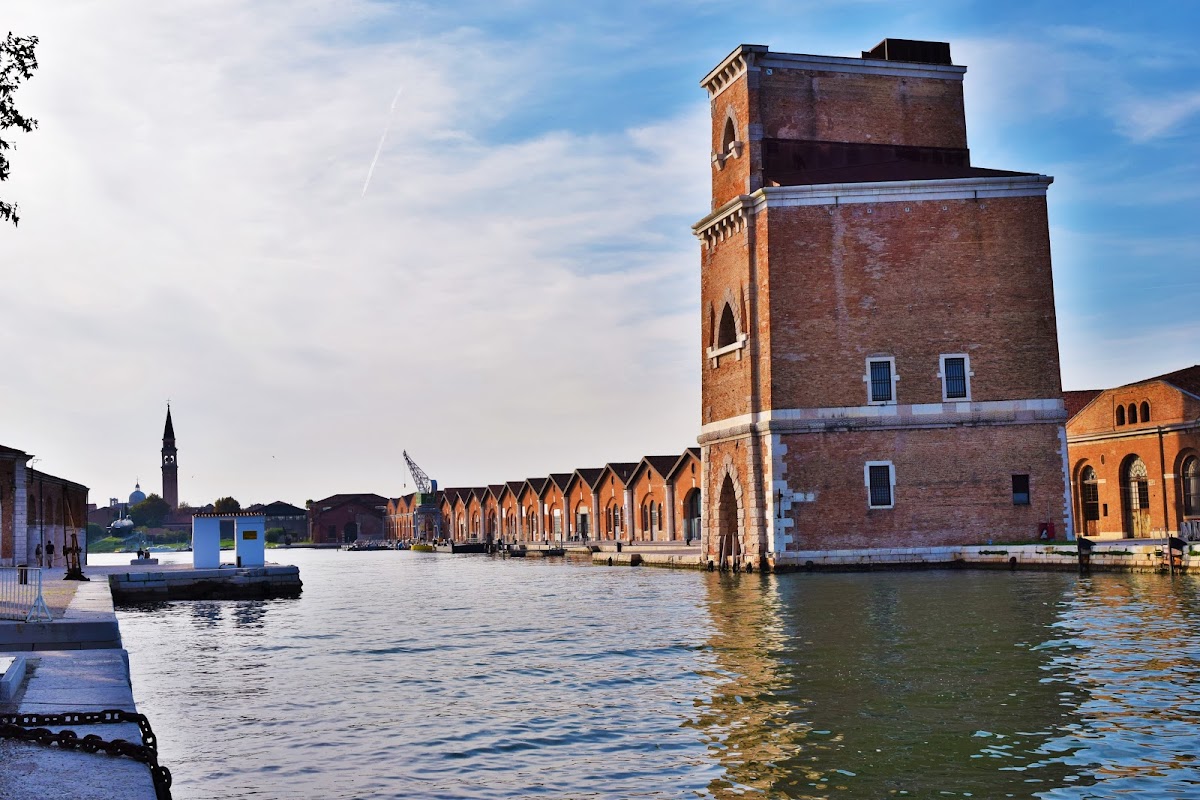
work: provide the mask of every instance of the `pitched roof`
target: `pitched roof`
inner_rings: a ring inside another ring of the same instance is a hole
[[[386,505],[388,499],[374,493],[351,493],[349,494],[335,494],[313,502],[313,509],[322,510],[326,507],[332,507],[352,502],[356,502],[371,506]]]
[[[1189,367],[1159,376],[1153,380],[1162,380],[1200,399],[1200,364]]]
[[[164,440],[174,440],[175,436],[173,428],[170,406],[168,405],[163,437]]]
[[[672,478],[676,472],[680,469],[683,464],[688,463],[691,459],[700,460],[700,447],[689,447],[682,453],[666,475],[668,479]]]
[[[1066,410],[1068,420],[1070,420],[1092,401],[1097,396],[1104,390],[1073,390],[1063,392],[1064,403]]]
[[[660,475],[665,478],[678,459],[678,455],[673,456],[645,456],[637,465],[626,481],[628,484],[637,481],[640,477],[642,473],[648,469],[652,469]]]
[[[623,482],[628,482],[629,478],[637,468],[641,462],[611,462],[604,467],[612,472]]]
[[[596,482],[604,471],[603,466],[599,468],[579,468],[574,473],[590,487],[594,488]]]
[[[550,475],[547,481],[547,485],[543,487],[543,491],[549,488],[550,483],[556,486],[561,490],[565,490],[574,474],[575,473],[556,473]]]
[[[528,478],[524,483],[530,486],[534,493],[540,497],[541,494],[549,478],[542,478]]]
[[[274,502],[261,506],[261,512],[266,516],[300,516],[306,513],[305,509],[294,506],[283,501],[274,501]]]

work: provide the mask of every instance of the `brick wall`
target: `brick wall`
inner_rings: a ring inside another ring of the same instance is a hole
[[[1045,199],[1040,196],[977,201],[972,199],[769,208],[769,313],[764,316],[774,369],[768,401],[775,408],[858,406],[866,405],[865,358],[876,355],[895,356],[897,401],[903,403],[942,403],[939,354],[969,354],[972,401],[1060,397],[1061,387]]]
[[[1066,537],[1064,484],[1058,425],[1042,424],[844,432],[780,436],[787,448],[783,478],[790,490],[813,498],[791,503],[792,530],[788,550],[836,549],[870,547],[965,545],[1037,538],[1040,523],[1053,522],[1059,537]],[[868,461],[891,461],[895,471],[894,508],[869,509],[864,467]],[[1030,505],[1014,505],[1012,475],[1030,475]]]

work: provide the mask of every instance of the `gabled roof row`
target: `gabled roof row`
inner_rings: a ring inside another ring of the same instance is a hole
[[[475,498],[482,502],[488,494],[498,500],[505,491],[519,498],[527,489],[540,499],[551,487],[556,487],[564,494],[569,493],[576,482],[582,482],[595,492],[609,473],[624,485],[631,483],[647,470],[654,472],[664,480],[670,480],[685,465],[700,458],[700,448],[692,447],[677,455],[647,456],[636,462],[611,462],[602,467],[577,469],[572,472],[552,474],[546,477],[531,478],[474,488],[463,488],[453,487],[440,490],[443,498],[453,504],[461,500],[464,504]],[[391,501],[392,506],[411,505],[414,492]]]

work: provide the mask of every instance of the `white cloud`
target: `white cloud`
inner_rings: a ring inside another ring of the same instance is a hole
[[[156,487],[158,436],[166,397],[174,400],[183,498],[199,502],[230,492],[249,500],[290,499],[358,489],[396,494],[405,476],[397,454],[407,445],[444,484],[493,482],[682,448],[693,443],[698,424],[698,250],[686,227],[707,210],[704,104],[640,128],[599,136],[552,129],[502,144],[487,141],[488,125],[520,113],[522,99],[538,89],[535,47],[506,53],[468,27],[377,41],[362,36],[382,11],[371,3],[129,3],[19,4],[12,28],[41,34],[41,69],[17,97],[42,128],[21,141],[5,196],[21,203],[22,227],[0,234],[0,264],[19,290],[0,297],[8,366],[0,442],[42,453],[45,468],[92,485],[94,499],[122,492],[140,474],[144,486]],[[403,88],[393,125],[365,198],[361,188],[398,86]]]

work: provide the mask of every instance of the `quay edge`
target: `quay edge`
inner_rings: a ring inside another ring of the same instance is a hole
[[[270,565],[265,567],[201,569],[172,569],[157,571],[114,573],[108,576],[113,599],[118,602],[144,602],[206,599],[262,599],[300,596],[302,588],[298,567],[291,565]]]
[[[767,556],[761,564],[749,563],[741,566],[741,571],[778,573],[825,571],[841,572],[946,569],[980,569],[1036,571],[1081,571],[1079,549],[1074,542],[1062,543],[1047,542],[1043,544],[876,548],[792,552]],[[1170,572],[1165,540],[1134,544],[1127,540],[1116,540],[1093,547],[1085,567],[1091,572],[1143,573]],[[644,566],[664,568],[714,570],[719,567],[715,562],[698,554],[676,554],[644,552],[626,548],[620,552],[604,550],[592,554],[593,564],[612,566]],[[1200,549],[1189,543],[1177,560],[1174,571],[1183,574],[1200,574]]]

